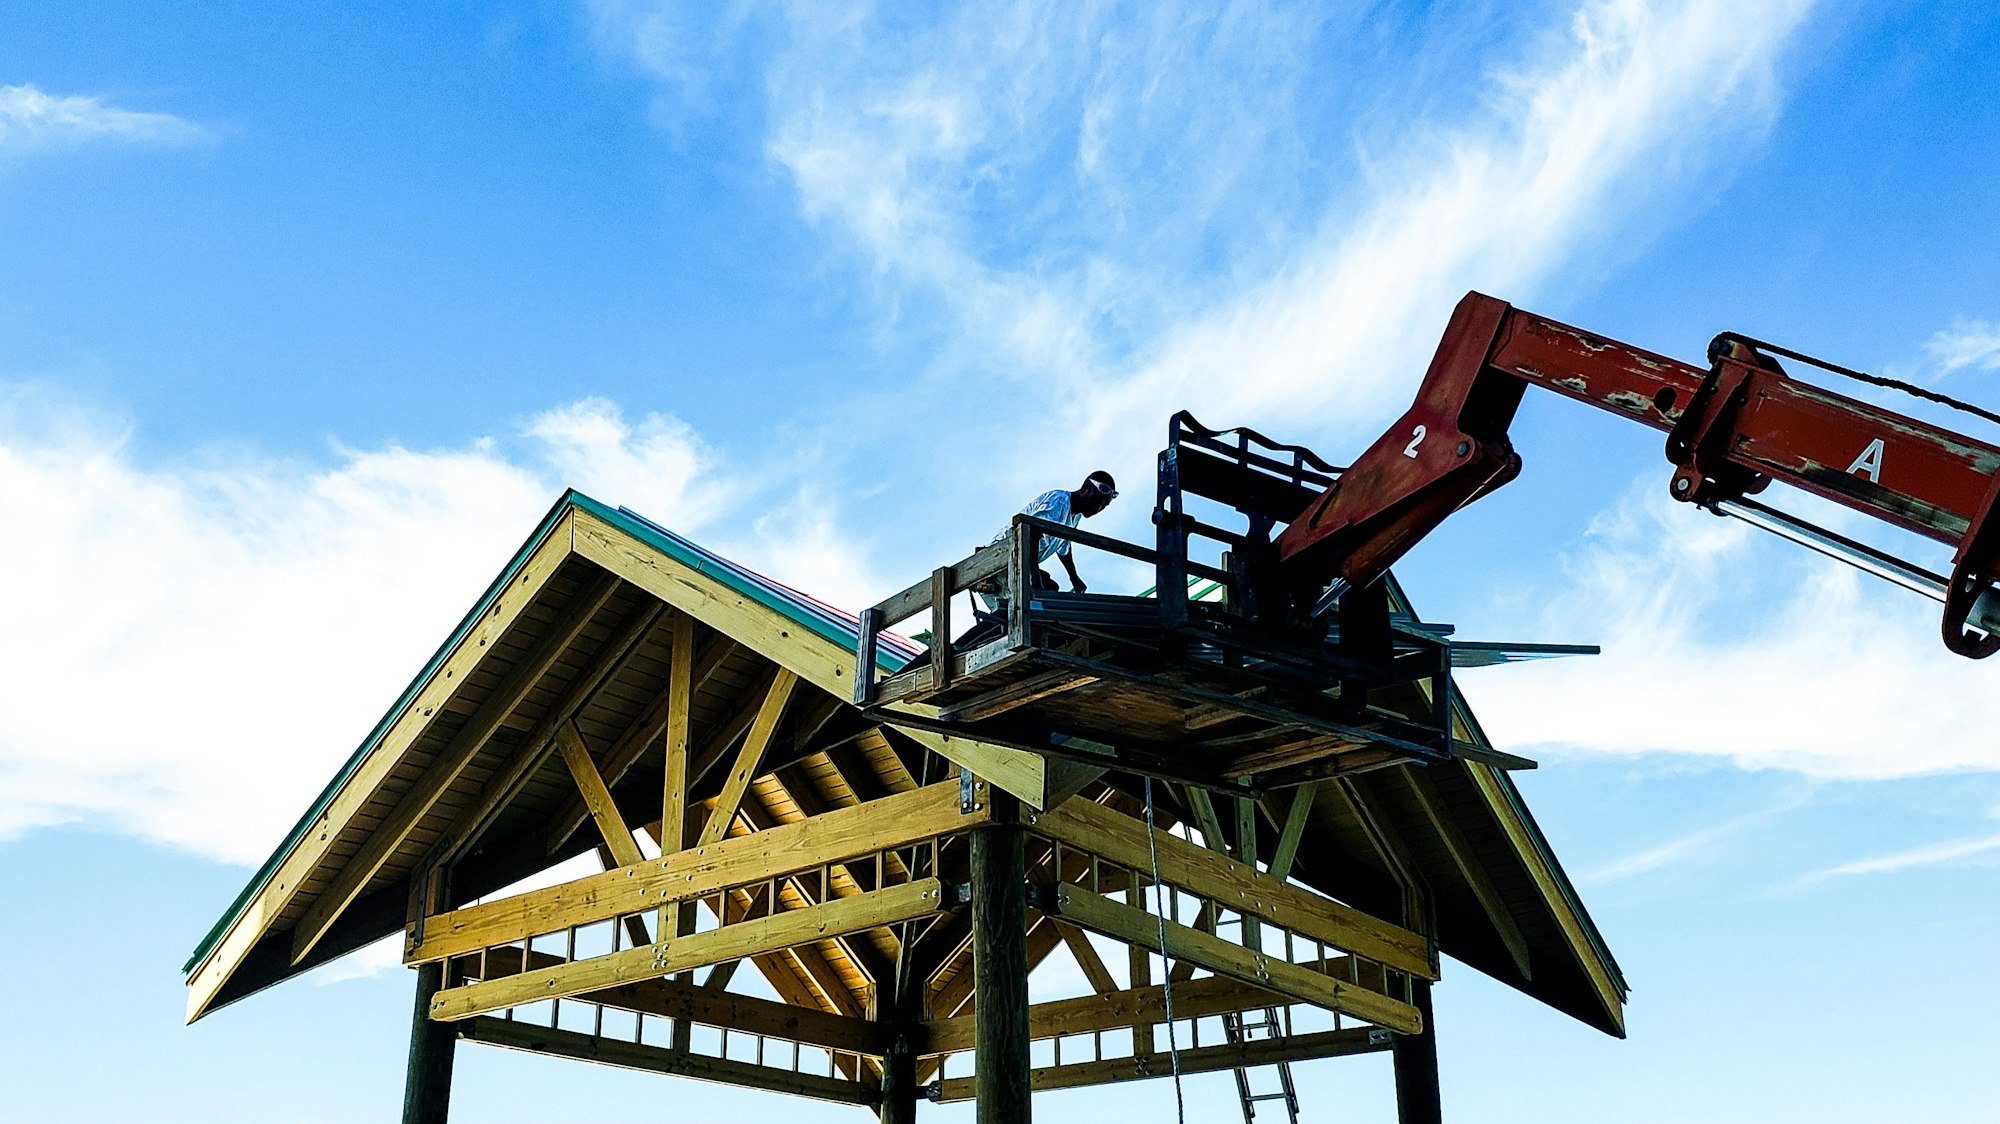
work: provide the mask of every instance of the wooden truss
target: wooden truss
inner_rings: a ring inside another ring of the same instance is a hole
[[[1165,1076],[1171,1070],[1166,1029],[1170,988],[1183,1074],[1380,1050],[1426,1029],[1413,991],[1437,976],[1435,951],[1424,935],[1340,903],[1286,879],[1313,789],[1302,789],[1268,865],[1147,826],[1133,797],[1101,783],[1044,812],[1023,805],[973,773],[920,785],[919,775],[949,772],[920,746],[886,758],[919,765],[871,791],[866,769],[841,763],[860,744],[903,744],[900,733],[871,725],[855,733],[831,718],[846,706],[778,666],[722,719],[697,730],[690,703],[726,640],[700,648],[691,617],[669,612],[629,626],[636,632],[665,627],[671,653],[667,691],[622,734],[596,749],[558,706],[496,783],[517,786],[527,758],[559,758],[575,792],[545,829],[551,852],[587,823],[598,839],[603,872],[447,909],[450,863],[441,861],[410,908],[403,959],[426,970],[421,1017],[470,1041],[877,1108],[885,1120],[909,1120],[916,1099],[969,1100],[1015,1056],[1025,1092]],[[1061,947],[1075,959],[1093,993],[1028,1005],[1025,974]],[[628,777],[650,751],[660,756],[657,821],[635,827]],[[787,776],[810,762],[853,801],[832,805]],[[753,963],[777,999],[731,989],[742,962]],[[1267,1037],[1239,1033],[1243,1012],[1281,1012]],[[1002,972],[1012,960],[1020,986],[974,985],[982,963]],[[459,813],[466,825],[497,818],[497,797]],[[1014,1042],[994,1041],[998,1019],[1012,1022]],[[1198,795],[1195,819],[1215,819],[1210,798]],[[1115,972],[1100,948],[1126,948]],[[661,854],[642,851],[641,833],[661,843]],[[986,1074],[960,1072],[976,1053]],[[703,777],[711,794],[690,798]]]

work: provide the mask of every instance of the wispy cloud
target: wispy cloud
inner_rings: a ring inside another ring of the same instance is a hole
[[[1466,677],[1465,690],[1491,734],[1516,750],[1636,754],[1658,752],[1727,759],[1747,768],[1783,768],[1815,776],[1865,779],[2000,768],[2000,749],[1980,701],[1991,695],[1991,667],[1949,654],[1939,639],[1937,604],[1666,497],[1657,477],[1637,481],[1618,506],[1599,515],[1589,536],[1570,554],[1563,575],[1532,593],[1550,598],[1531,627],[1539,634],[1602,641],[1603,656],[1520,666]],[[1819,521],[1839,523],[1839,511],[1809,511]]]
[[[1583,874],[1580,880],[1589,885],[1603,885],[1643,875],[1714,853],[1721,843],[1747,829],[1767,822],[1801,806],[1806,799],[1802,795],[1770,807],[1699,829],[1611,861]]]
[[[1793,885],[1800,888],[1838,877],[1890,873],[1919,868],[1954,864],[2000,851],[2000,834],[1943,842],[1847,862],[1803,876]]]
[[[154,145],[177,145],[200,141],[208,135],[205,129],[176,115],[162,112],[129,110],[113,106],[96,97],[48,94],[32,85],[0,86],[0,155],[102,142]]]
[[[784,579],[841,597],[861,566],[819,527],[788,517],[715,525],[719,511],[756,489],[780,512],[788,506],[781,485],[732,475],[684,424],[654,415],[629,423],[611,402],[586,399],[532,417],[519,432],[445,449],[340,449],[327,464],[207,457],[169,465],[142,465],[130,454],[129,432],[39,394],[0,386],[0,523],[21,531],[20,548],[0,555],[0,635],[0,678],[12,703],[0,709],[0,839],[40,825],[79,821],[237,862],[261,858],[462,614],[565,484],[640,510],[680,530],[714,534],[718,548]]]
[[[1946,373],[1969,367],[1987,370],[2000,369],[2000,324],[1987,321],[1959,318],[1948,328],[1938,332],[1927,341],[1925,349]]]

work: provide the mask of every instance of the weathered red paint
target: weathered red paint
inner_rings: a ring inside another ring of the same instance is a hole
[[[1777,480],[1958,548],[1946,609],[1945,638],[1954,651],[1979,658],[2000,648],[2000,637],[1979,638],[1963,628],[1969,606],[2000,579],[2000,448],[1792,378],[1771,358],[1732,340],[1707,371],[1526,312],[1483,294],[1469,293],[1458,305],[1411,408],[1278,538],[1278,555],[1303,585],[1341,578],[1359,587],[1373,581],[1453,512],[1513,479],[1521,464],[1506,434],[1525,387],[1535,384],[1669,433],[1666,455],[1677,466],[1669,489],[1677,499],[1694,502],[1741,497]]]

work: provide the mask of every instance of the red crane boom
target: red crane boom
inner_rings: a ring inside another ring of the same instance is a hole
[[[1355,587],[1367,586],[1455,510],[1512,480],[1522,465],[1506,433],[1526,387],[1540,386],[1667,432],[1666,455],[1676,467],[1669,487],[1674,498],[1741,516],[1943,600],[1943,638],[1953,652],[1979,659],[2000,649],[2000,517],[2000,448],[1787,376],[1773,353],[1825,367],[1816,360],[1738,336],[1717,336],[1705,370],[1535,315],[1471,292],[1457,306],[1413,406],[1285,530],[1275,543],[1282,568],[1301,585],[1341,578]],[[1949,580],[1745,499],[1775,479],[1957,548]]]

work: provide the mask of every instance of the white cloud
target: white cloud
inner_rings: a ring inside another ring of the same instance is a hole
[[[1777,805],[1702,828],[1611,861],[1585,873],[1580,880],[1589,885],[1602,885],[1650,873],[1713,853],[1719,844],[1746,829],[1755,826],[1802,805],[1806,801],[1802,795],[1784,801]]]
[[[0,86],[0,154],[83,144],[100,141],[162,145],[187,144],[208,136],[201,127],[169,113],[126,110],[106,104],[96,97],[49,95],[32,85]]]
[[[1654,478],[1638,482],[1621,505],[1603,515],[1567,564],[1566,585],[1542,590],[1550,599],[1535,627],[1537,634],[1599,640],[1603,656],[1523,665],[1466,676],[1465,689],[1490,735],[1518,752],[1669,753],[1727,759],[1745,768],[1786,768],[1814,776],[1869,779],[1963,770],[2000,770],[2000,743],[1991,734],[1992,666],[1950,654],[1939,639],[1938,604],[1747,528],[1669,500]]]
[[[2000,370],[2000,323],[1959,318],[1948,329],[1940,330],[1927,341],[1925,348],[1945,373],[1969,367],[1985,370]]]
[[[1852,861],[1804,876],[1794,885],[1801,887],[1837,877],[1897,872],[1917,868],[1951,864],[1988,855],[2000,850],[2000,834],[1983,837],[1942,842]]]
[[[795,184],[803,214],[858,260],[892,316],[918,303],[945,310],[948,360],[1045,403],[1043,431],[1009,436],[1031,453],[992,465],[1008,488],[1096,463],[1147,464],[1162,413],[1185,404],[1210,421],[1285,427],[1324,439],[1365,433],[1405,398],[1457,295],[1476,286],[1521,300],[1577,256],[1615,244],[1620,221],[1763,126],[1777,104],[1770,70],[1810,0],[1744,7],[1721,0],[1592,0],[1565,11],[1564,31],[1532,35],[1488,12],[1478,34],[1449,39],[1427,24],[1396,28],[1406,41],[1385,50],[1376,28],[1394,12],[1329,12],[1318,6],[1245,5],[1192,13],[1157,4],[1127,15],[1087,7],[1002,4],[959,9],[937,21],[879,18],[868,5],[791,6],[769,56],[757,59],[769,98],[768,154]],[[692,81],[686,43],[707,41],[685,4],[599,4],[598,30],[677,90]],[[1450,70],[1449,84],[1411,79],[1433,66]]]
[[[452,448],[339,450],[333,463],[206,461],[146,466],[130,455],[128,432],[26,391],[0,389],[0,523],[14,529],[12,548],[0,556],[0,691],[0,839],[37,826],[76,822],[235,861],[256,861],[282,834],[483,589],[566,483],[611,503],[630,505],[678,531],[714,530],[719,501],[737,488],[683,424],[656,416],[629,425],[612,404],[594,399],[555,408],[527,422],[522,435]],[[795,544],[791,523],[739,535],[739,558],[811,589],[815,576],[859,569],[816,527]]]

